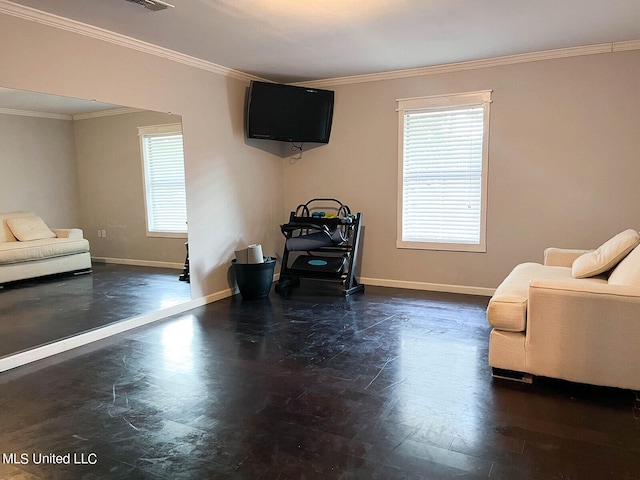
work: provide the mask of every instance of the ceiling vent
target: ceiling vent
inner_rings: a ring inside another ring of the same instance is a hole
[[[168,8],[174,8],[174,6],[165,2],[158,0],[127,0],[129,2],[144,6],[146,8],[153,11],[157,11],[164,10]]]

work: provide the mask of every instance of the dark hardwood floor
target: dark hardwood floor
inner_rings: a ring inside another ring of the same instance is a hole
[[[303,286],[290,295],[243,303],[239,295],[53,358],[0,374],[0,479],[483,479],[640,479],[640,403],[633,392],[538,379],[531,385],[492,380],[487,363],[488,327],[485,318],[486,298],[370,287],[365,292],[347,298]]]

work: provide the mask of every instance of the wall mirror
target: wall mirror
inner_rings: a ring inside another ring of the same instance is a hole
[[[0,291],[0,360],[45,345],[124,320],[149,314],[190,300],[189,282],[179,280],[186,257],[186,234],[168,235],[149,233],[146,219],[144,179],[139,128],[163,125],[181,126],[181,116],[91,101],[4,88],[0,89],[0,212],[31,211],[42,218],[50,228],[81,228],[90,245],[93,268],[91,274],[58,276],[6,284]]]

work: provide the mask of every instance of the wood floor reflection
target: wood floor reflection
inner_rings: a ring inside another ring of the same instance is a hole
[[[190,300],[190,284],[178,280],[180,271],[173,269],[94,263],[92,273],[75,276],[67,274],[7,284],[0,292],[0,357],[2,357],[55,341],[115,322],[152,312]]]
[[[233,297],[32,365],[0,374],[0,455],[0,478],[14,480],[28,478],[189,479],[640,479],[640,403],[632,392],[537,379],[530,386],[492,380],[487,363],[488,328],[485,318],[486,298],[369,287],[365,293],[346,297],[302,287],[288,296],[248,302]],[[70,464],[35,464],[39,454],[52,454],[70,457]],[[73,463],[74,456],[95,462]]]

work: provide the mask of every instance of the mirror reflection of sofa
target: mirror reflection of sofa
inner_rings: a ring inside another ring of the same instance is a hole
[[[545,252],[544,264],[528,263],[517,265],[496,290],[488,305],[487,314],[489,323],[493,328],[490,338],[489,363],[494,371],[494,376],[530,380],[532,375],[563,379],[574,382],[636,390],[640,390],[640,236],[636,230],[630,229],[616,235],[594,251],[548,248]]]
[[[55,274],[70,272],[91,272],[91,261],[89,243],[83,236],[82,230],[77,228],[49,228],[42,218],[31,212],[22,212],[0,213],[0,285],[10,282]]]

